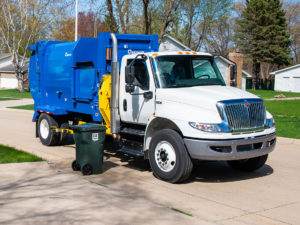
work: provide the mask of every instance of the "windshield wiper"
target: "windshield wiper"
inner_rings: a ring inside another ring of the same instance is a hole
[[[168,88],[179,87],[191,87],[186,85],[180,84],[174,84],[169,86],[168,87]]]

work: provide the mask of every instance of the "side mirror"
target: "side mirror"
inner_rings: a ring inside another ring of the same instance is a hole
[[[125,90],[127,93],[131,93],[134,92],[135,86],[132,84],[126,84],[125,86]]]
[[[125,69],[125,83],[131,85],[134,83],[134,76],[135,70],[133,66],[126,66]]]
[[[143,95],[145,99],[152,99],[153,97],[153,92],[151,91],[147,91],[149,92],[144,92]]]

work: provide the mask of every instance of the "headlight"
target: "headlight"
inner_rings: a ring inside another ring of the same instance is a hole
[[[203,123],[193,122],[189,122],[189,125],[192,127],[201,131],[213,133],[227,132],[231,132],[222,124],[211,124]]]
[[[267,118],[266,123],[267,127],[270,128],[275,127],[275,121],[273,117],[272,117],[268,119]]]

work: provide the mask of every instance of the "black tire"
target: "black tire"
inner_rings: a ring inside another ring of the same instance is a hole
[[[89,164],[85,164],[82,168],[82,173],[84,176],[89,175],[91,175],[93,172],[93,167]]]
[[[72,167],[73,171],[79,171],[80,170],[80,166],[76,161],[75,159],[72,163]]]
[[[155,176],[160,179],[171,183],[175,183],[183,181],[189,178],[193,167],[193,165],[189,155],[186,149],[182,138],[176,131],[169,129],[163,129],[165,130],[158,131],[153,137],[150,144],[149,155],[149,159],[151,167]],[[175,166],[170,162],[173,167],[169,172],[168,169],[164,170],[159,162],[163,162],[160,160],[166,157],[166,165],[170,165],[168,161],[168,153],[165,157],[164,149],[161,149],[160,153],[155,153],[156,149],[163,142],[172,147],[174,151],[175,155]],[[159,160],[155,160],[159,158]]]
[[[227,161],[227,162],[233,169],[237,169],[238,170],[250,172],[256,170],[260,168],[264,165],[267,160],[268,156],[268,154],[262,156],[248,159],[244,160],[239,160]]]
[[[60,145],[64,145],[68,144],[68,139],[69,141],[70,134],[61,132],[60,135],[59,139],[59,143]],[[67,122],[63,122],[60,124],[60,128],[63,129],[69,129],[69,123]]]
[[[59,133],[54,132],[56,131],[51,130],[51,126],[59,127],[57,122],[54,118],[47,114],[41,114],[38,120],[38,135],[42,143],[43,144],[47,146],[52,146],[57,144],[59,140]],[[48,126],[49,130],[49,132],[44,132],[42,131],[42,127],[46,127],[44,126]],[[43,123],[43,126],[40,125]]]

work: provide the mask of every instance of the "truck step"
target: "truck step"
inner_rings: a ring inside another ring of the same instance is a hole
[[[117,151],[120,152],[130,155],[132,155],[138,157],[142,157],[144,156],[144,152],[142,151],[135,150],[130,148],[124,147],[123,147]]]
[[[143,130],[131,128],[124,128],[119,132],[122,134],[132,135],[142,137],[145,135],[145,131]]]

